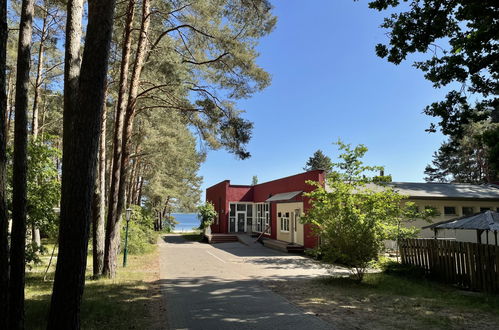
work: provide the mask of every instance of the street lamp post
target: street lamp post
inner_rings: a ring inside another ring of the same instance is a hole
[[[132,210],[131,208],[127,208],[126,211],[126,226],[125,241],[124,250],[123,263],[123,267],[126,267],[127,262],[127,258],[128,250],[127,252],[128,236],[129,224],[131,216]]]

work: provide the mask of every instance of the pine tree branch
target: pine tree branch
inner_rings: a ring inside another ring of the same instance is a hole
[[[182,60],[182,63],[188,63],[196,65],[201,65],[208,64],[216,62],[220,60],[224,57],[230,54],[229,52],[225,52],[216,58],[211,60],[203,61],[199,62],[188,60]]]

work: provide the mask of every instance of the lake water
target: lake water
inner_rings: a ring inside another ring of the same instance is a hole
[[[195,228],[197,229],[198,228],[200,224],[200,220],[198,218],[197,213],[173,213],[171,214],[179,224],[175,225],[175,231],[185,232],[188,231],[192,231],[194,227]]]

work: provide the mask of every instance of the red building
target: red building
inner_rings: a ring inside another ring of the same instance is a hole
[[[325,173],[321,169],[307,172],[263,183],[252,186],[246,185],[232,185],[228,179],[206,189],[206,200],[213,203],[219,216],[211,226],[212,233],[234,233],[263,234],[265,237],[309,248],[315,247],[317,243],[317,237],[313,234],[310,224],[302,224],[299,219],[310,207],[309,198],[303,196],[303,192],[310,192],[316,188],[312,185],[308,184],[307,181],[315,181],[324,184]]]

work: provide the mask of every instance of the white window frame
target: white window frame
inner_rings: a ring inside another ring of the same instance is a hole
[[[235,227],[235,232],[237,233],[239,228],[238,227],[237,214],[240,213],[244,213],[245,215],[245,220],[244,229],[246,233],[248,230],[248,220],[251,219],[252,223],[254,218],[255,220],[255,209],[254,207],[255,203],[249,202],[229,202],[229,219],[228,228],[230,233],[230,222],[233,218],[235,224],[234,229]],[[238,211],[237,205],[239,204],[243,204],[247,206],[246,207],[244,211]],[[234,205],[235,211],[235,215],[233,216],[230,215],[230,209],[231,205]],[[247,213],[247,208],[251,206],[252,212],[252,214],[250,218]]]
[[[290,231],[290,219],[289,212],[283,212],[281,213],[280,222],[280,231],[283,232],[289,233]],[[287,217],[286,215],[287,213]]]
[[[254,219],[256,219],[255,225],[256,223],[255,230],[257,232],[262,232],[267,228],[270,223],[270,204],[268,203],[255,203],[255,214]]]
[[[444,204],[443,210],[444,216],[454,216],[458,214],[457,206],[445,206]],[[452,208],[454,209],[454,213],[446,213],[446,208]]]

